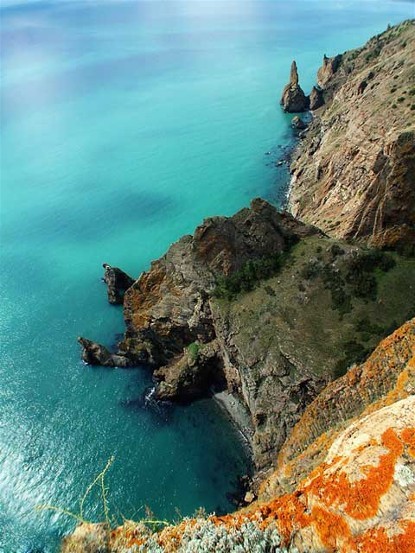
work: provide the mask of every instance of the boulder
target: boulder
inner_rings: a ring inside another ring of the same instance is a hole
[[[307,128],[307,124],[298,116],[296,116],[292,119],[291,124],[292,128],[296,129],[297,130],[303,130]]]
[[[108,301],[112,304],[122,304],[125,292],[135,281],[133,278],[117,267],[113,267],[104,262],[103,267],[105,271],[103,279],[107,286]]]
[[[304,93],[299,84],[299,81],[297,67],[295,60],[291,64],[290,81],[284,88],[280,102],[284,110],[285,111],[290,113],[303,112],[307,110],[309,105],[309,98]]]

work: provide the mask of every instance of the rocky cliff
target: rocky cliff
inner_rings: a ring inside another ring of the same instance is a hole
[[[415,549],[415,402],[414,389],[415,319],[406,324],[380,345],[370,359],[354,376],[357,381],[357,395],[364,394],[364,380],[375,380],[372,387],[376,389],[369,407],[353,421],[354,408],[349,405],[357,404],[352,391],[343,380],[344,392],[338,399],[339,414],[328,425],[335,430],[335,436],[324,449],[324,455],[309,473],[296,484],[293,492],[266,499],[266,494],[247,508],[228,516],[186,519],[176,526],[168,526],[156,534],[144,523],[127,522],[111,531],[104,525],[81,524],[74,534],[64,540],[62,553],[96,552],[109,553],[218,551],[222,552],[316,552],[363,553],[386,552],[413,553]],[[326,413],[327,400],[334,395],[329,386],[315,401],[312,408],[318,425],[318,417],[327,422],[333,410]],[[375,373],[378,367],[390,367],[394,375],[390,378],[385,369],[381,378]],[[318,443],[321,429],[309,432]],[[384,381],[383,389],[378,383]]]
[[[285,111],[291,113],[307,111],[309,104],[309,98],[305,94],[299,84],[299,80],[297,66],[295,60],[291,64],[290,78],[289,83],[285,87],[283,91],[280,103]]]
[[[333,237],[363,240],[377,246],[412,245],[415,240],[415,21],[407,21],[373,38],[363,47],[332,58],[324,57],[323,64],[317,75],[319,87],[313,94],[314,119],[305,138],[299,146],[292,165],[292,179],[289,203],[292,213],[304,221],[317,226]]]
[[[146,523],[127,522],[113,531],[103,525],[82,524],[63,544],[63,553],[96,552],[108,553],[220,551],[343,552],[415,552],[415,532],[415,258],[410,256],[414,235],[414,207],[413,94],[408,84],[414,77],[414,23],[408,21],[372,39],[362,49],[324,60],[309,101],[315,115],[294,159],[290,206],[303,222],[259,199],[232,217],[212,217],[176,243],[126,290],[123,273],[106,265],[106,282],[124,302],[126,333],[115,352],[81,337],[83,358],[87,363],[124,366],[146,363],[154,368],[156,398],[180,403],[223,390],[239,398],[247,411],[257,478],[255,492],[259,498],[244,509],[228,516],[188,519],[155,533]],[[289,86],[298,87],[298,73],[293,67]],[[388,252],[367,245],[400,246]],[[391,94],[397,93],[396,107],[389,105]]]
[[[82,338],[83,359],[89,363],[120,367],[147,362],[153,366],[156,383],[155,398],[183,403],[225,389],[239,398],[248,412],[252,428],[244,429],[252,441],[253,455],[257,471],[268,470],[276,463],[277,453],[304,410],[328,382],[344,373],[349,365],[364,358],[387,331],[415,314],[415,305],[408,300],[408,292],[415,288],[415,260],[347,244],[328,238],[315,228],[301,223],[262,200],[254,200],[250,207],[229,218],[219,217],[206,220],[194,233],[181,239],[125,292],[124,311],[127,329],[116,353],[111,353],[104,347]]]

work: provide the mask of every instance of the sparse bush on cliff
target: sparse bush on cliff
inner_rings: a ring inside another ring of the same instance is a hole
[[[258,282],[268,279],[278,273],[286,259],[286,254],[278,254],[256,260],[250,260],[238,271],[228,276],[222,276],[218,277],[215,288],[213,292],[214,297],[229,300],[233,300],[239,293],[253,290]]]
[[[194,362],[195,361],[197,360],[199,353],[200,349],[200,345],[196,342],[192,342],[194,343],[189,344],[187,348],[190,360]]]
[[[376,300],[377,294],[377,281],[375,275],[373,274],[375,270],[386,272],[393,268],[397,264],[392,256],[380,250],[366,250],[360,252],[349,260],[348,265],[348,270],[346,274],[346,281],[350,285],[352,294],[357,297],[365,299]]]
[[[258,524],[249,520],[239,527],[229,527],[222,524],[216,524],[210,520],[197,520],[185,528],[180,539],[180,545],[174,550],[178,553],[287,553],[287,549],[281,546],[281,538],[275,527],[271,525],[265,529],[261,529]],[[153,536],[137,549],[140,553],[161,553],[166,550],[161,548],[157,541],[157,537]],[[290,548],[291,553],[295,553],[296,549]]]

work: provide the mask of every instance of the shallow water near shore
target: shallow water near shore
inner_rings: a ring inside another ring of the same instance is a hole
[[[302,87],[309,92],[324,53],[329,56],[364,43],[370,36],[413,14],[413,4],[399,1],[345,0],[321,2],[317,0],[277,1],[52,1],[1,3],[1,203],[0,326],[1,330],[0,391],[0,553],[56,552],[61,535],[73,529],[75,522],[63,514],[35,511],[37,505],[48,503],[77,512],[82,494],[112,455],[116,458],[107,475],[110,512],[119,519],[144,517],[146,505],[160,518],[174,519],[194,512],[200,505],[208,511],[230,511],[233,507],[227,496],[250,464],[237,432],[213,401],[205,400],[186,407],[158,409],[145,405],[142,398],[152,381],[147,369],[123,370],[86,367],[81,363],[76,338],[78,334],[111,345],[123,330],[122,309],[108,305],[100,266],[106,261],[136,276],[183,234],[188,233],[206,216],[232,214],[258,195],[278,204],[286,184],[286,172],[274,168],[283,148],[292,139],[289,116],[280,112],[278,100],[293,58],[297,60]],[[104,519],[99,494],[93,493],[86,504],[86,518],[98,521]]]

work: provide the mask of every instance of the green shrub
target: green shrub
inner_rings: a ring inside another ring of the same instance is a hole
[[[352,294],[360,298],[376,300],[377,294],[377,281],[373,273],[377,269],[383,272],[387,272],[394,267],[396,263],[392,256],[380,250],[373,249],[360,252],[348,261],[348,270],[346,274],[346,281],[350,286]]]
[[[194,343],[189,344],[187,348],[188,353],[190,358],[192,361],[196,361],[199,355],[200,349],[200,345],[196,342],[192,342]]]
[[[274,254],[274,255],[255,260],[251,260],[245,263],[240,270],[228,276],[219,276],[216,282],[216,286],[213,292],[214,297],[229,300],[233,300],[240,292],[248,292],[254,289],[259,282],[267,279],[278,273],[287,258],[286,254]]]

